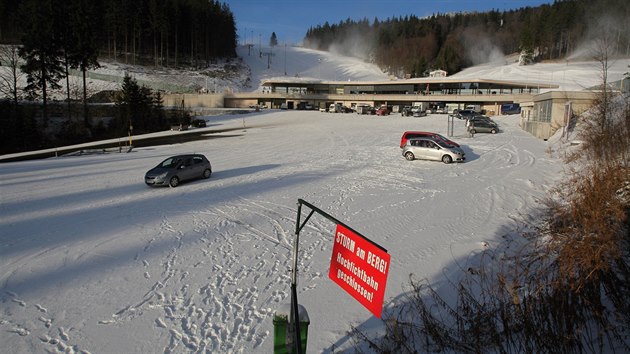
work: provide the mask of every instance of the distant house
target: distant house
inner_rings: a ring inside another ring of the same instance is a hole
[[[439,69],[438,70],[432,71],[429,73],[429,77],[447,77],[447,72],[443,70]]]

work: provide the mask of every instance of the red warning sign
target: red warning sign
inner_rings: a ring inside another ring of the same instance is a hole
[[[337,223],[330,266],[329,277],[369,310],[377,317],[381,319],[381,314],[390,260],[389,254],[360,235]]]

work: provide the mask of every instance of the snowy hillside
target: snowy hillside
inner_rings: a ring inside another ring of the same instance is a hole
[[[366,63],[356,58],[345,57],[328,52],[308,49],[300,47],[279,46],[272,49],[268,47],[261,50],[255,47],[250,50],[243,46],[238,48],[237,53],[251,70],[252,84],[252,91],[259,90],[262,80],[271,79],[280,80],[284,79],[295,81],[301,79],[331,81],[355,81],[388,80],[388,76],[373,64]],[[259,52],[272,53],[270,64],[267,56],[260,57]]]
[[[552,152],[555,147],[520,130],[517,116],[498,116],[501,133],[466,136],[464,122],[456,122],[452,138],[463,146],[467,162],[456,164],[404,159],[398,146],[403,130],[427,130],[447,135],[447,122],[444,114],[417,118],[394,115],[383,117],[301,111],[269,111],[224,117],[210,117],[201,140],[133,149],[132,153],[105,153],[0,164],[0,351],[11,353],[49,352],[58,353],[271,353],[274,347],[273,313],[289,300],[290,273],[298,197],[312,203],[386,248],[391,257],[383,313],[396,314],[410,274],[430,280],[442,292],[482,251],[495,248],[516,234],[523,223],[535,222],[540,200],[562,177],[562,163]],[[353,341],[346,335],[352,325],[370,333],[378,333],[385,325],[328,278],[335,224],[315,214],[300,234],[298,297],[310,315],[307,353],[352,353]],[[298,48],[287,48],[287,76],[332,80],[374,80],[386,77],[371,65]],[[214,166],[211,178],[184,183],[176,188],[148,188],[144,183],[144,173],[170,155],[193,152],[205,154]],[[559,76],[562,65],[539,64],[531,67],[482,66],[459,75],[536,80]],[[217,80],[217,86],[238,85],[249,80],[250,87],[241,90],[257,90],[263,78],[285,77],[281,51],[269,70],[259,56],[242,57],[248,68],[231,79]],[[599,76],[594,66],[568,64],[563,77],[579,86],[587,86]],[[146,70],[141,79],[186,83],[206,81],[192,71],[184,75]],[[609,79],[617,80],[629,62],[616,62]],[[108,66],[100,73],[119,76],[119,72]]]
[[[205,89],[211,92],[222,92],[226,90],[236,92],[260,91],[262,81],[267,79],[296,81],[304,80],[343,81],[386,81],[392,78],[375,66],[359,59],[340,56],[333,53],[291,46],[261,47],[238,46],[237,51],[238,58],[210,63],[202,68],[157,68],[135,65],[119,61],[113,62],[104,58],[100,60],[101,68],[89,72],[88,81],[88,93],[93,94],[103,90],[118,90],[126,73],[132,76],[142,85],[167,92],[198,92]],[[594,86],[601,82],[600,74],[601,68],[598,62],[573,59],[551,63],[540,63],[529,66],[520,66],[511,59],[506,59],[469,68],[451,76],[457,78],[474,78],[528,81],[534,83],[551,83],[560,85],[559,90],[580,90]],[[629,69],[630,59],[617,59],[610,62],[609,81],[618,81]],[[82,81],[78,72],[74,72],[71,78],[71,91],[76,93],[81,92]],[[53,98],[65,99],[65,84],[63,88],[53,93]],[[26,76],[22,75],[20,86],[26,86]],[[8,67],[0,67],[0,70],[8,70]]]

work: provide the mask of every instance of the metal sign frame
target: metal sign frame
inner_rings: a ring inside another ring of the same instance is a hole
[[[363,235],[324,211],[310,203],[305,201],[302,199],[298,199],[298,206],[296,222],[295,238],[293,248],[293,264],[291,282],[291,307],[289,319],[289,331],[293,333],[287,337],[292,339],[295,351],[295,353],[299,354],[303,353],[301,346],[300,333],[300,328],[298,316],[297,281],[298,250],[299,238],[299,233],[303,228],[315,212],[316,212],[334,223],[339,224],[363,238],[367,241],[387,253],[386,249]],[[303,223],[300,222],[303,204],[304,205],[311,209]]]

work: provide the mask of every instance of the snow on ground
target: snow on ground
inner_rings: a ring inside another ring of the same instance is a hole
[[[503,133],[466,137],[464,123],[457,120],[453,139],[461,143],[469,160],[460,164],[405,160],[398,145],[402,130],[428,130],[446,134],[446,115],[412,118],[395,115],[386,118],[299,111],[272,111],[229,118],[214,118],[206,141],[134,149],[132,153],[115,153],[0,164],[1,215],[0,228],[0,341],[12,352],[52,351],[127,352],[272,352],[273,339],[273,312],[289,300],[290,268],[298,197],[316,205],[389,250],[391,260],[384,312],[393,310],[410,273],[439,282],[444,274],[456,272],[470,254],[497,245],[522,217],[531,212],[557,178],[561,165],[546,153],[547,144],[518,129],[516,116],[498,117]],[[352,346],[346,334],[351,325],[378,329],[383,324],[327,277],[335,225],[316,214],[301,233],[298,296],[310,315],[308,352],[334,352]],[[209,156],[215,171],[210,179],[186,183],[176,188],[149,188],[143,184],[143,173],[171,154],[199,152]],[[232,133],[210,134],[216,128],[243,127]]]
[[[261,89],[260,84],[267,79],[281,80],[285,79],[293,82],[303,80],[342,81],[370,81],[374,80],[383,81],[388,80],[388,75],[384,73],[375,65],[363,62],[359,59],[341,56],[330,52],[314,50],[300,47],[280,46],[260,49],[255,47],[250,50],[244,45],[236,49],[239,55],[251,70],[253,92]],[[271,65],[266,55],[260,57],[259,52],[266,53],[271,53]]]
[[[346,57],[327,52],[292,46],[251,46],[238,46],[237,51],[238,59],[212,63],[203,69],[176,70],[167,68],[158,69],[104,61],[101,68],[94,71],[90,77],[100,78],[118,83],[122,81],[122,75],[127,72],[142,84],[152,87],[172,91],[179,88],[205,88],[212,92],[234,91],[241,92],[262,91],[261,82],[268,79],[281,80],[285,78],[292,81],[307,80],[359,81],[378,80],[388,80],[388,75],[379,70],[377,66],[363,62],[359,59]],[[120,84],[111,84],[112,89]]]
[[[195,93],[204,90],[208,92],[241,92],[262,91],[261,82],[266,79],[315,80],[354,81],[385,80],[389,77],[372,64],[367,64],[356,58],[343,57],[332,53],[291,46],[277,46],[272,48],[267,46],[257,47],[238,46],[237,51],[238,58],[207,63],[199,68],[178,68],[134,65],[130,60],[113,61],[103,57],[99,62],[100,68],[89,70],[87,80],[88,96],[104,90],[120,90],[125,74],[132,77],[141,85],[164,92],[190,92]],[[71,98],[82,99],[82,73],[71,70],[70,83]],[[60,89],[49,92],[53,99],[62,100],[66,98],[66,84],[64,80]],[[27,77],[23,73],[19,78],[19,87],[25,87]],[[8,71],[9,67],[0,66],[0,70]]]
[[[204,89],[210,92],[241,92],[262,91],[262,82],[269,79],[298,81],[302,80],[343,81],[390,81],[390,76],[380,70],[376,65],[364,62],[359,59],[341,56],[334,53],[293,46],[255,46],[237,46],[238,58],[208,63],[201,68],[171,68],[133,65],[128,61],[121,60],[114,62],[105,58],[100,61],[101,67],[90,71],[88,77],[88,91],[90,95],[103,90],[119,90],[125,74],[131,75],[141,85],[166,92],[198,92]],[[450,76],[454,78],[476,78],[495,80],[515,80],[536,83],[550,83],[560,85],[559,90],[581,90],[598,85],[601,81],[601,68],[600,63],[577,58],[563,61],[547,62],[526,66],[520,66],[511,59],[507,58],[503,61],[498,61],[469,68]],[[629,71],[630,58],[610,59],[609,65],[608,80],[612,82],[619,80]],[[70,80],[71,97],[80,99],[82,92],[82,80],[79,72],[73,72]],[[66,98],[64,81],[62,89],[52,92],[53,98],[61,100]],[[20,77],[20,87],[26,86],[26,74]],[[9,70],[9,67],[0,67],[0,70]]]
[[[561,179],[562,163],[549,154],[553,147],[519,129],[517,116],[496,117],[503,132],[466,137],[464,123],[456,120],[453,139],[463,145],[468,161],[460,164],[405,160],[398,145],[403,130],[426,130],[447,134],[447,118],[443,114],[417,118],[396,116],[380,117],[313,112],[272,110],[235,116],[208,117],[207,139],[185,143],[137,148],[133,152],[75,156],[0,164],[0,341],[7,352],[165,352],[269,353],[273,350],[273,312],[289,300],[290,271],[298,197],[314,204],[386,248],[391,256],[384,313],[395,313],[410,273],[440,285],[466,267],[468,261],[482,250],[496,247],[524,221],[530,222],[549,188]],[[300,235],[298,298],[310,314],[308,352],[344,352],[354,345],[346,334],[352,325],[368,331],[382,330],[383,324],[327,277],[335,224],[315,214]],[[210,179],[185,183],[176,188],[150,188],[144,185],[143,174],[169,155],[194,152],[203,153],[212,161],[214,172]],[[295,51],[296,60],[286,68],[289,75],[317,77],[335,73],[376,78],[367,64],[338,65],[328,59],[320,65],[319,54]],[[243,59],[251,67],[251,91],[266,77],[283,77],[284,66],[271,70]],[[597,77],[597,71],[583,67],[575,77]],[[527,70],[510,67],[510,73],[526,74]],[[489,68],[478,75],[488,79]]]
[[[594,61],[587,61],[568,60],[562,61],[539,63],[526,66],[520,66],[516,63],[486,64],[472,67],[450,76],[459,79],[475,78],[522,81],[543,84],[555,84],[560,86],[555,90],[579,91],[595,87],[602,83],[602,72],[601,63]],[[612,82],[620,80],[630,69],[630,59],[626,58],[610,59],[608,70],[608,81]],[[548,91],[545,89],[540,92]]]

